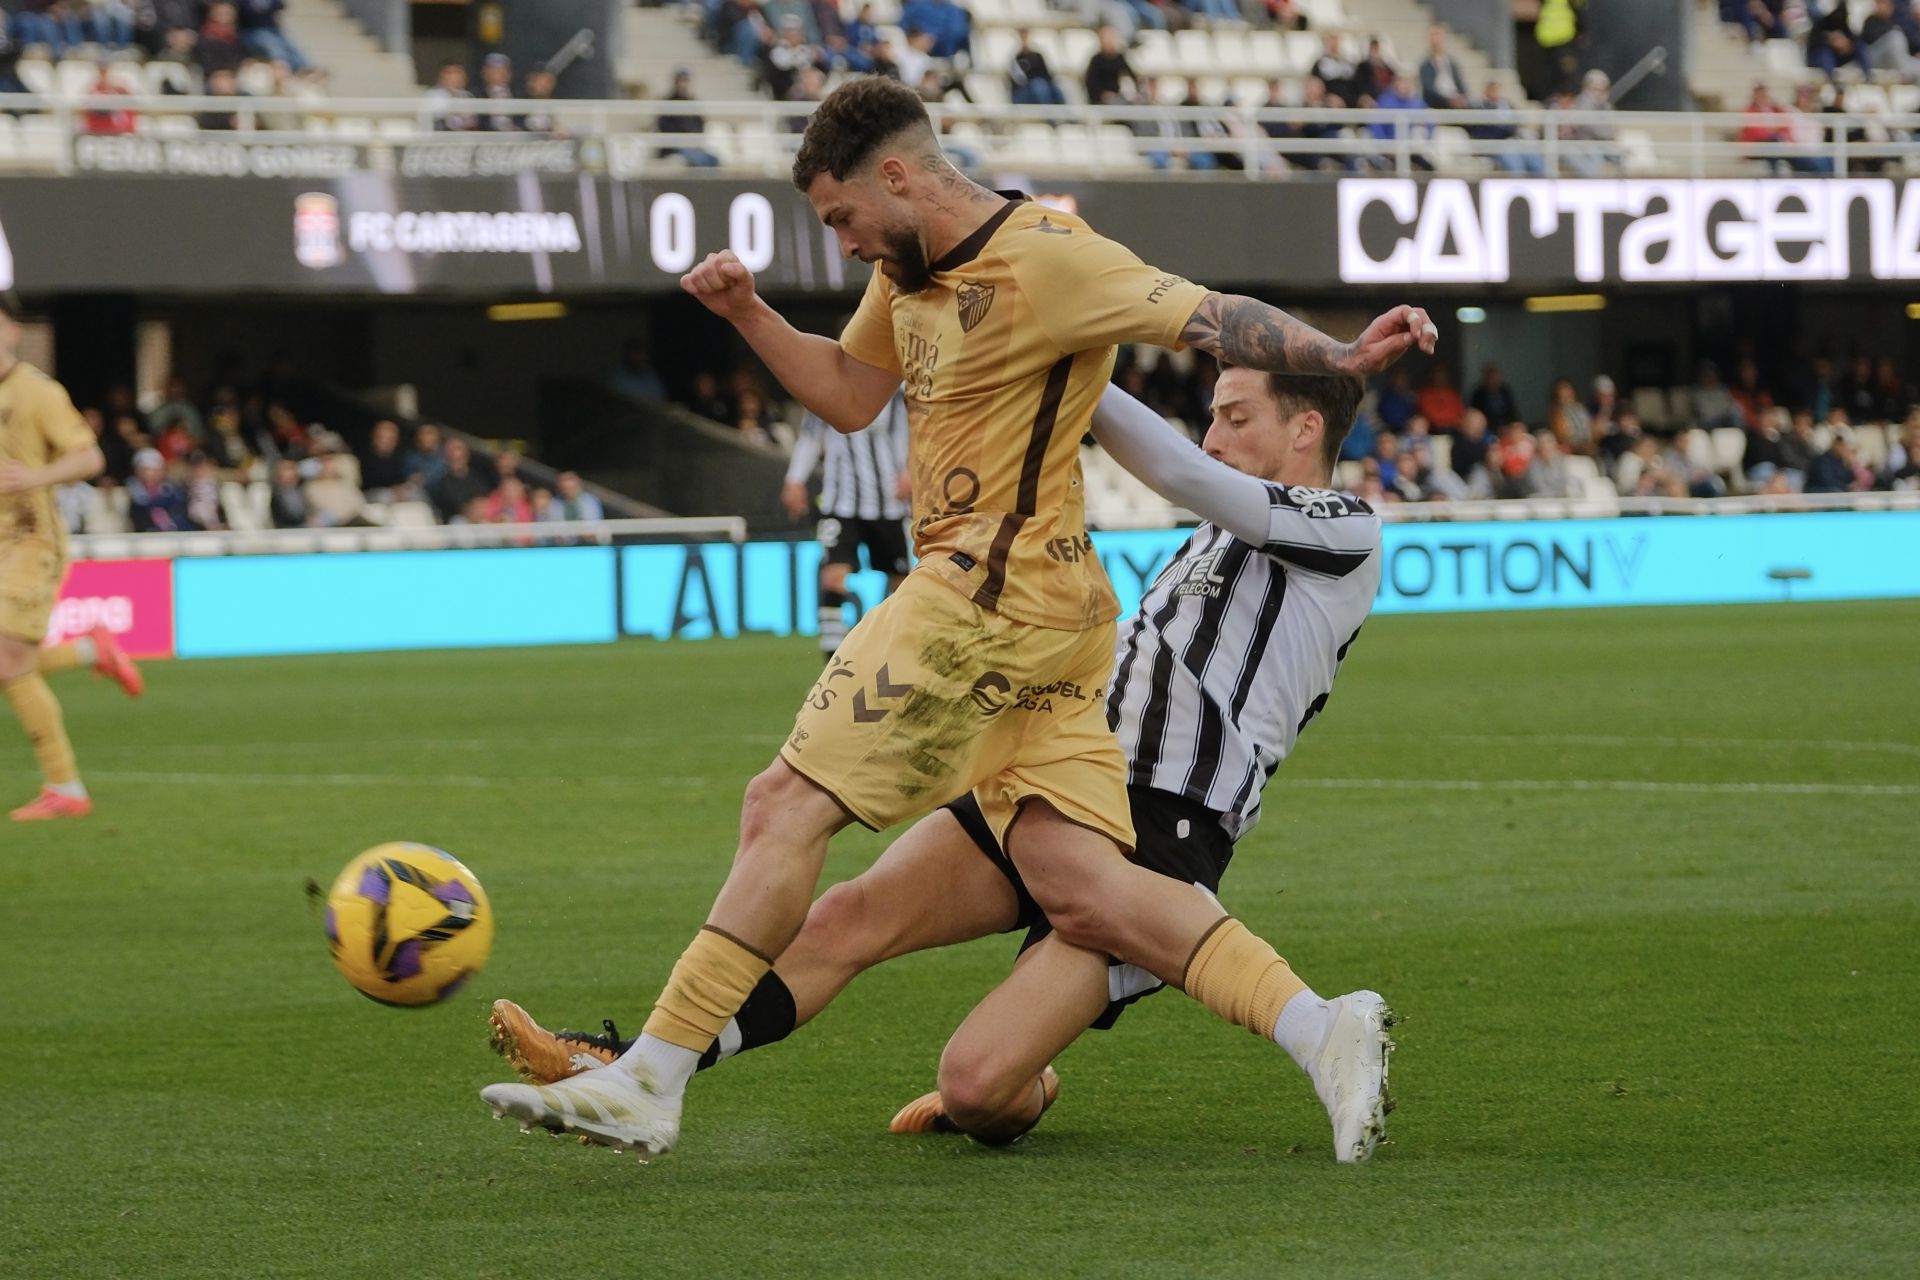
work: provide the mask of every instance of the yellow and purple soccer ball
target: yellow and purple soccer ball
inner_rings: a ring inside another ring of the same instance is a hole
[[[328,895],[324,927],[334,963],[348,982],[369,998],[389,1005],[420,1006],[446,999],[484,966],[492,944],[494,925],[489,900],[476,875],[450,854],[424,844],[397,842],[371,848],[352,860],[337,877]]]

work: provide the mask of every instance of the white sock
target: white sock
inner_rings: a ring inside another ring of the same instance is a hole
[[[729,1020],[716,1041],[716,1062],[724,1061],[739,1052],[743,1043],[743,1036],[737,1017]]]
[[[73,799],[85,799],[89,796],[84,784],[77,779],[69,783],[46,783],[46,789],[56,794]]]
[[[1271,1037],[1285,1052],[1305,1071],[1324,1043],[1333,1023],[1331,1006],[1310,989],[1304,989],[1290,998],[1277,1019]]]
[[[668,1094],[682,1093],[698,1065],[700,1053],[643,1033],[618,1061],[619,1065],[631,1068],[638,1067],[653,1081],[660,1092]]]
[[[96,642],[91,637],[84,637],[74,641],[76,654],[82,667],[90,667],[96,665],[98,658],[98,652]]]

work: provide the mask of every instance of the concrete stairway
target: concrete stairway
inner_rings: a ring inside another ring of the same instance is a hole
[[[626,8],[622,44],[616,77],[627,94],[661,99],[670,91],[674,69],[685,67],[693,72],[694,91],[699,98],[712,101],[739,101],[763,99],[765,95],[754,91],[752,73],[732,57],[716,54],[699,39],[695,7]]]
[[[1432,11],[1416,0],[1342,0],[1353,31],[1382,37],[1390,45],[1389,54],[1397,65],[1413,71],[1426,56],[1427,31],[1434,21]],[[1449,50],[1458,62],[1473,97],[1478,97],[1489,79],[1500,81],[1504,98],[1517,104],[1525,100],[1517,74],[1510,69],[1493,68],[1484,53],[1470,43],[1467,36],[1449,29]]]
[[[289,0],[280,22],[283,30],[313,62],[329,71],[328,94],[340,98],[410,98],[419,95],[412,62],[406,54],[382,51],[371,35],[334,0]]]
[[[1720,22],[1716,0],[1692,0],[1692,64],[1688,69],[1689,86],[1702,110],[1738,111],[1748,103],[1754,83],[1766,83],[1776,103],[1791,102],[1793,84],[1816,77],[1804,65],[1804,51],[1784,41],[1750,44],[1741,32]]]

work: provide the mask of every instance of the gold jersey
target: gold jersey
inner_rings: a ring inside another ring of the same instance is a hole
[[[21,360],[0,380],[0,459],[15,461],[33,468],[43,467],[68,453],[96,446],[95,436],[61,385],[39,369]],[[50,542],[63,557],[66,545],[66,532],[51,489],[43,487],[25,492],[0,496],[0,539],[32,538]]]
[[[1077,217],[1017,197],[932,266],[933,284],[919,293],[900,292],[877,270],[840,343],[854,359],[901,375],[909,411],[915,550],[923,566],[986,609],[1037,626],[1081,630],[1117,617],[1117,601],[1087,537],[1078,450],[1113,368],[1116,343],[1142,342],[1173,347],[1208,290],[1146,265],[1127,249],[1098,235]]]

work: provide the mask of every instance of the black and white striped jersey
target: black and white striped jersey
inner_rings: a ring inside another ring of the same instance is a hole
[[[785,480],[804,484],[822,459],[823,485],[819,503],[821,515],[843,519],[904,520],[910,511],[908,503],[896,496],[896,480],[908,467],[908,416],[902,395],[897,391],[872,424],[851,434],[837,431],[809,412],[804,418]]]
[[[1129,783],[1179,794],[1220,813],[1232,838],[1243,836],[1261,815],[1261,790],[1330,695],[1337,671],[1370,611],[1381,577],[1381,521],[1359,498],[1323,489],[1267,484],[1270,507],[1267,542],[1256,547],[1209,523],[1200,526],[1149,588],[1136,615],[1122,623],[1108,712],[1129,761]]]

